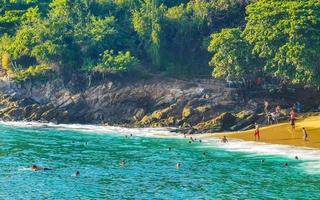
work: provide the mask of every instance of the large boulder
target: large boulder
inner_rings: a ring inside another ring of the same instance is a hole
[[[230,127],[235,123],[236,119],[236,117],[232,114],[228,112],[225,112],[214,118],[210,120],[203,122],[200,123],[195,126],[197,130],[211,131],[215,131],[230,130]]]

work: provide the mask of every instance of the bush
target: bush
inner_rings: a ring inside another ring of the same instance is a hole
[[[134,57],[130,55],[132,54],[128,51],[124,53],[120,51],[118,54],[114,54],[113,50],[107,50],[102,54],[99,63],[94,66],[87,68],[88,71],[101,73],[105,74],[106,73],[118,73],[134,71],[139,64],[139,61]]]
[[[14,79],[18,81],[24,81],[31,78],[44,78],[46,77],[48,72],[51,69],[46,65],[39,65],[35,66],[31,66],[26,69],[18,71],[15,76]]]

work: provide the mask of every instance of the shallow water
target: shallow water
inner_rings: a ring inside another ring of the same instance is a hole
[[[174,139],[138,137],[125,137],[119,133],[97,134],[93,131],[90,132],[47,128],[26,128],[0,125],[0,199],[120,199],[320,199],[320,175],[307,173],[306,167],[309,161],[289,159],[284,156],[261,155],[250,153],[244,153],[217,148],[207,143],[201,143],[197,142],[190,144],[185,139]],[[56,170],[32,172],[27,167],[33,164],[53,168]],[[124,167],[119,165],[120,159],[126,159],[127,163]],[[78,170],[81,174],[80,178],[72,175]],[[181,169],[176,168],[176,162],[181,162]],[[284,163],[288,163],[290,167],[284,167]],[[266,163],[260,163],[263,158]],[[167,149],[172,146],[171,152]]]

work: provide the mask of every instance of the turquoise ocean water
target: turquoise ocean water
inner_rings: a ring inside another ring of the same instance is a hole
[[[98,134],[93,131],[79,131],[44,127],[40,128],[28,128],[0,125],[0,199],[55,199],[59,200],[64,199],[309,199],[320,199],[320,175],[316,173],[310,173],[306,168],[311,165],[309,161],[299,160],[284,156],[263,155],[224,150],[208,143],[195,142],[190,145],[186,139],[143,137],[139,136],[127,137],[118,133]],[[32,172],[28,167],[33,164],[53,168],[55,170]],[[126,160],[126,166],[118,165],[121,158]],[[78,177],[72,176],[77,170],[82,174]],[[181,169],[176,168],[176,162],[181,162]],[[284,163],[288,163],[290,167],[284,167]],[[261,160],[266,160],[262,164]]]

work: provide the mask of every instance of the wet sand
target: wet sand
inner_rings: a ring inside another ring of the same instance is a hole
[[[260,128],[260,142],[270,143],[275,144],[281,144],[297,146],[316,148],[320,148],[320,116],[311,116],[313,117],[308,117],[304,119],[298,120],[297,119],[295,131],[290,127],[289,121],[286,123],[282,123],[265,127]],[[254,130],[247,130],[249,131],[237,132],[232,132],[213,134],[206,134],[201,137],[208,137],[221,138],[225,135],[231,139],[239,139],[247,141],[254,141]],[[308,134],[308,140],[305,142],[303,138],[302,127],[306,127],[305,128]]]

